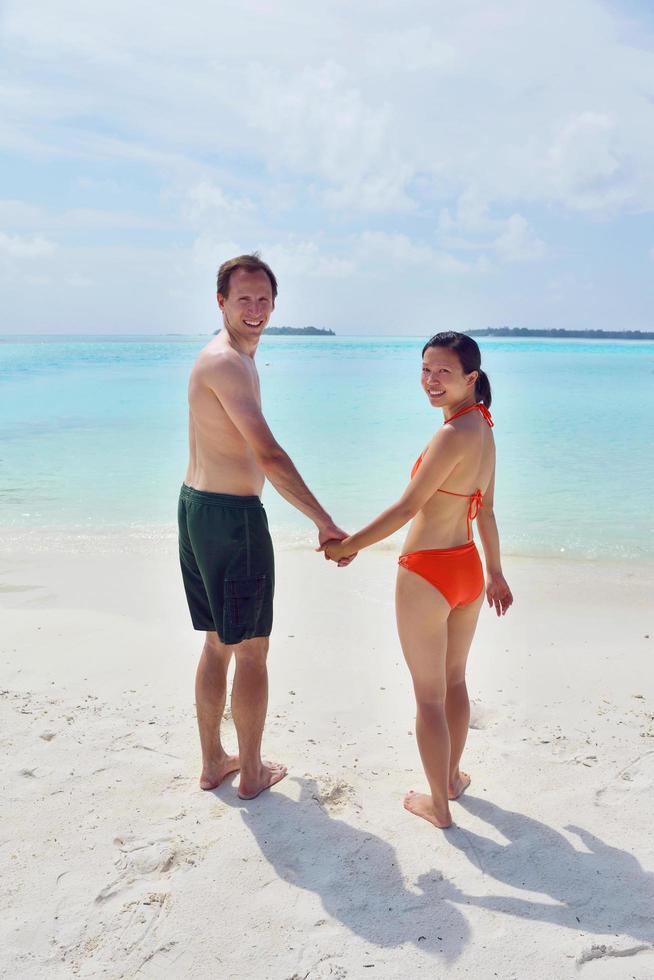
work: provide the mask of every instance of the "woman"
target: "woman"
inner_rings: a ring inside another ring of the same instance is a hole
[[[484,596],[484,578],[480,558],[472,537],[472,522],[476,517],[486,563],[486,597],[498,616],[505,613],[514,600],[501,570],[499,536],[493,512],[495,449],[492,431],[490,382],[481,367],[480,349],[474,340],[463,334],[445,331],[429,339],[422,352],[422,386],[432,406],[443,410],[444,422],[414,465],[409,484],[399,500],[361,530],[340,542],[332,541],[325,546],[327,557],[343,564],[357,552],[394,533],[408,521],[412,521],[399,561],[396,592],[396,610],[399,639],[412,677],[417,704],[416,737],[431,794],[407,793],[404,808],[443,829],[452,824],[449,801],[457,798],[470,783],[470,777],[458,768],[469,726],[470,708],[465,679],[466,662]]]

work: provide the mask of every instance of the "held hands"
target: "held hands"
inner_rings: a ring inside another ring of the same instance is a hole
[[[331,540],[326,543],[323,548],[326,558],[336,562],[339,567],[344,567],[354,560],[357,553],[352,553],[351,547],[347,543],[347,538],[343,540]]]
[[[501,573],[489,573],[487,577],[486,590],[486,595],[489,607],[494,607],[498,617],[505,614],[513,602],[513,595],[504,577]]]
[[[341,567],[345,567],[356,557],[356,553],[352,554],[351,550],[342,547],[343,540],[347,538],[347,533],[333,523],[328,524],[319,528],[319,546],[316,550],[324,553],[325,560],[333,560]],[[339,549],[338,558],[334,552]]]

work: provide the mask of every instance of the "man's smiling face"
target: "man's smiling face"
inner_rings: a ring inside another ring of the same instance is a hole
[[[253,340],[258,339],[268,323],[274,307],[274,302],[271,282],[267,274],[261,270],[253,272],[237,268],[230,277],[227,297],[218,292],[218,304],[224,316],[226,327],[237,336]]]

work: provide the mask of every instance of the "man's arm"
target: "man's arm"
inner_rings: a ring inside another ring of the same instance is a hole
[[[250,374],[238,356],[219,356],[207,370],[205,380],[252,451],[264,474],[283,497],[315,523],[319,533],[320,545],[331,538],[342,539],[346,534],[335,525],[332,519],[308,488],[288,455],[276,441],[262,413]]]

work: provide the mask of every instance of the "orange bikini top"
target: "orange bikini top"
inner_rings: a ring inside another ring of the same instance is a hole
[[[449,495],[468,498],[469,503],[467,517],[467,522],[468,540],[472,541],[472,522],[477,516],[483,505],[483,496],[481,490],[477,489],[473,494],[465,494],[457,493],[439,488],[437,492],[445,493]],[[490,413],[483,403],[476,403],[465,408],[456,413],[448,419],[444,420],[443,424],[446,424],[474,410],[479,410],[491,429],[494,424]],[[411,478],[413,478],[421,463],[426,450],[424,450],[417,459],[411,471]]]

